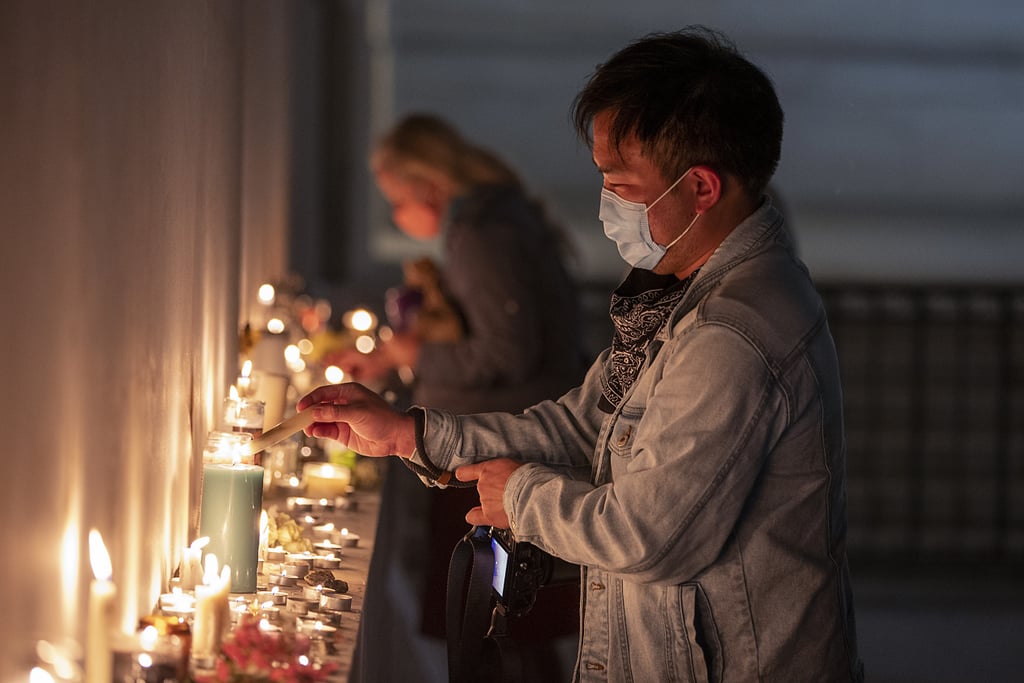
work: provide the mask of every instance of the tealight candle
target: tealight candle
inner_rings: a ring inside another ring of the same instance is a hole
[[[331,555],[316,557],[313,562],[314,568],[325,569],[339,569],[341,566],[341,558]]]
[[[341,544],[328,541],[321,541],[314,544],[314,551],[321,556],[340,554],[342,548]]]
[[[311,563],[307,561],[293,562],[290,561],[284,564],[283,568],[285,577],[303,578],[308,574],[311,568]]]
[[[257,600],[262,604],[269,603],[273,605],[282,605],[286,604],[286,595],[279,591],[278,587],[275,586],[274,588],[268,591],[261,591],[257,593]]]
[[[333,626],[339,626],[342,619],[342,612],[334,610],[320,609],[318,613],[318,619],[326,624],[329,624]]]
[[[322,609],[337,611],[350,611],[352,604],[352,596],[348,594],[324,594],[321,598],[320,605]]]
[[[280,610],[272,601],[268,601],[261,604],[259,611],[259,613],[261,620],[266,620],[272,622],[276,622],[279,618]]]
[[[288,576],[284,574],[272,574],[268,576],[268,582],[271,586],[288,587],[295,586],[299,578],[292,576]]]
[[[331,589],[320,585],[316,586],[307,586],[303,588],[303,598],[315,602],[319,605],[320,600],[323,595],[331,594],[335,592]]]
[[[299,619],[299,628],[300,632],[311,636],[328,636],[332,635],[338,631],[336,627],[326,624],[320,619],[315,620],[303,619]]]
[[[329,540],[334,532],[335,530],[335,526],[332,521],[321,525],[312,527],[311,531],[314,538],[322,540]]]
[[[308,613],[311,601],[304,598],[289,596],[286,607],[287,611],[295,615],[304,615]]]
[[[361,537],[358,534],[352,533],[346,528],[342,528],[339,537],[339,544],[343,547],[357,547]]]
[[[271,562],[284,562],[288,557],[287,551],[280,547],[266,549],[266,561]]]
[[[348,467],[326,463],[308,463],[304,468],[304,478],[306,485],[306,493],[309,498],[317,498],[332,499],[346,494],[351,480],[351,472]]]

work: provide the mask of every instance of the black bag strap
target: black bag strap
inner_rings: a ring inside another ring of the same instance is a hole
[[[449,568],[446,601],[446,633],[450,683],[476,683],[480,680],[479,676],[485,639],[488,633],[491,618],[492,578],[494,570],[494,558],[489,534],[486,527],[473,527],[456,546],[453,552]]]

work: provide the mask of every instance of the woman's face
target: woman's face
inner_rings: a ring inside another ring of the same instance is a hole
[[[391,206],[391,218],[398,228],[411,237],[422,240],[429,240],[437,237],[441,229],[441,221],[448,204],[442,200],[440,192],[426,180],[410,180],[387,171],[380,170],[375,173],[376,182],[381,192]]]

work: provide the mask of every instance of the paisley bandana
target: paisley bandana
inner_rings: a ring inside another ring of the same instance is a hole
[[[644,270],[633,269],[611,296],[610,316],[615,328],[610,354],[602,377],[602,396],[598,408],[607,413],[613,412],[638,375],[646,357],[647,348],[697,275],[697,271],[681,281],[672,275],[660,276]]]

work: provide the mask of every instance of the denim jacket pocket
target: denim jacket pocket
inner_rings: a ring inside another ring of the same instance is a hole
[[[608,442],[609,449],[613,455],[622,458],[628,458],[632,457],[633,444],[635,440],[639,423],[642,416],[642,411],[636,411],[636,415],[623,409],[613,427]]]
[[[722,651],[718,631],[707,596],[701,586],[695,583],[687,583],[679,587],[680,604],[687,649],[695,681],[702,683],[718,683],[722,680],[723,672]]]

